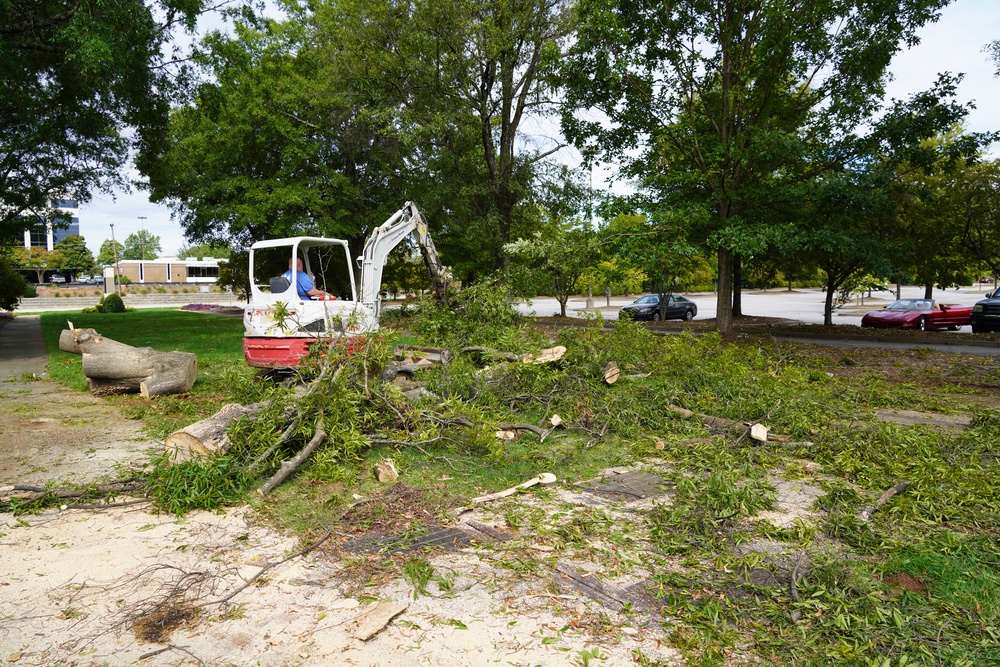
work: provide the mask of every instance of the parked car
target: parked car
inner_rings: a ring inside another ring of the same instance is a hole
[[[619,319],[629,318],[639,320],[659,321],[661,318],[659,310],[659,295],[652,294],[641,297],[631,304],[624,306],[619,312]],[[664,315],[665,319],[674,319],[693,320],[697,313],[697,305],[691,300],[679,295],[671,294],[668,298]]]
[[[971,321],[971,325],[973,333],[996,331],[1000,331],[1000,289],[992,293],[986,293],[985,299],[978,302],[972,307]]]
[[[92,280],[93,284],[98,285],[103,285],[105,281],[103,275],[97,274],[92,277]]]
[[[955,304],[938,304],[932,299],[901,299],[880,310],[867,312],[862,319],[862,327],[891,328],[902,328],[924,330],[949,328],[957,331],[961,326],[969,324],[972,311],[972,307]]]
[[[66,277],[60,274],[55,274],[48,279],[51,284],[56,284],[61,285],[66,283]]]

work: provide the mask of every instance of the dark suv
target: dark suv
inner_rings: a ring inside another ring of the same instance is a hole
[[[974,305],[970,320],[973,333],[996,331],[1000,331],[1000,289],[994,292],[986,294],[986,299],[978,302]]]

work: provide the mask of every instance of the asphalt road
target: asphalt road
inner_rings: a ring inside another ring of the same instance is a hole
[[[812,289],[749,291],[743,291],[743,313],[748,316],[779,317],[811,324],[823,324],[823,318],[825,294],[820,288]],[[882,308],[895,300],[895,293],[883,291],[874,293],[862,303],[855,301],[834,313],[833,324],[843,324],[859,326],[865,312]],[[982,299],[984,294],[991,286],[984,285],[980,288],[975,287],[934,291],[933,297],[940,303],[951,303],[970,306]],[[543,297],[518,305],[519,311],[523,314],[533,313],[539,316],[559,315],[559,303],[552,297]],[[712,293],[684,294],[698,305],[697,319],[713,319],[716,314],[716,295]],[[606,302],[604,296],[594,296],[594,303],[606,320],[618,320],[618,309],[636,299],[638,295],[631,297],[612,297],[612,308],[605,307]],[[567,305],[567,316],[582,318],[587,316],[585,298],[572,298]],[[923,298],[923,287],[902,287],[902,298]],[[962,331],[969,332],[969,328],[963,327]]]

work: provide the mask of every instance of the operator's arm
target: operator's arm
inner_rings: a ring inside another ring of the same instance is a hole
[[[308,297],[314,298],[328,296],[326,292],[315,287],[310,277],[304,272],[300,272],[298,275],[298,281],[300,287]]]

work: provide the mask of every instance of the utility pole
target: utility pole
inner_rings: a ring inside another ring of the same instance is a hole
[[[117,250],[117,246],[114,235],[114,224],[110,223],[112,238],[112,242],[115,261],[115,281],[117,285],[117,291],[120,298],[122,294],[121,283],[121,278],[118,255]]]

